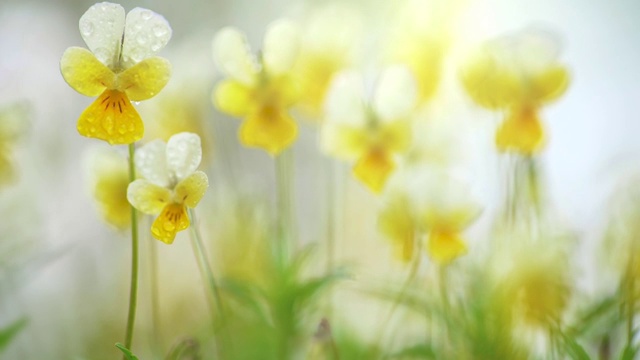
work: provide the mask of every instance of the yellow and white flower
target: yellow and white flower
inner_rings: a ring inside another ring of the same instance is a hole
[[[347,160],[354,161],[353,174],[375,193],[381,192],[388,177],[396,167],[397,157],[409,149],[411,141],[411,115],[416,103],[416,84],[409,70],[403,66],[394,66],[387,69],[381,74],[371,100],[365,98],[364,80],[358,73],[351,71],[342,72],[335,76],[326,99],[326,117],[321,134],[322,148],[326,153]]]
[[[79,23],[81,35],[90,50],[78,47],[68,48],[63,55],[60,64],[62,74],[66,82],[75,90],[81,94],[97,98],[80,116],[77,126],[79,133],[84,136],[104,140],[111,144],[130,144],[142,138],[144,131],[143,122],[131,102],[146,100],[158,94],[169,80],[171,68],[170,64],[166,59],[155,56],[169,41],[172,31],[167,21],[161,16],[147,9],[135,8],[126,15],[124,9],[118,4],[104,2],[93,5],[81,18]]]
[[[505,152],[511,151],[525,155],[531,155],[537,152],[543,147],[545,140],[544,130],[538,114],[541,107],[559,98],[565,91],[569,83],[568,69],[557,60],[560,49],[558,42],[549,32],[529,30],[490,42],[477,51],[462,72],[462,82],[471,98],[479,105],[488,109],[505,111],[505,117],[496,134],[496,144],[499,150]]]
[[[292,144],[297,135],[297,125],[287,111],[298,101],[299,91],[291,73],[297,58],[299,44],[297,27],[289,20],[279,20],[270,25],[266,33],[262,50],[257,60],[250,52],[245,36],[236,29],[229,27],[221,29],[213,39],[213,56],[217,65],[228,78],[219,83],[213,93],[213,103],[219,110],[232,116],[244,118],[239,134],[240,141],[244,146],[261,148],[275,156]]]
[[[152,235],[157,239],[169,244],[173,242],[177,232],[187,229],[190,223],[186,207],[193,208],[200,202],[208,187],[208,179],[205,173],[201,171],[196,171],[201,161],[202,156],[201,143],[198,135],[184,132],[172,136],[167,143],[158,140],[148,143],[138,150],[135,155],[135,163],[143,179],[136,180],[129,185],[127,192],[127,197],[130,203],[138,210],[147,214],[160,214],[154,222],[151,228]]]
[[[131,208],[127,199],[127,189],[130,182],[127,159],[119,153],[112,150],[100,151],[97,150],[89,155],[90,179],[89,177],[90,188],[97,205],[99,213],[105,222],[120,230],[124,230],[130,227],[131,221]]]

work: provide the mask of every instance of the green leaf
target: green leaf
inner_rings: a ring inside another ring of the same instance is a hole
[[[27,322],[27,318],[21,318],[11,324],[5,328],[0,330],[0,351],[4,350],[11,342],[20,331],[26,326]]]
[[[122,344],[120,343],[116,343],[115,346],[122,351],[124,355],[127,360],[138,360],[140,359],[136,356],[128,349]]]
[[[620,360],[633,360],[638,351],[638,348],[627,345],[622,353],[620,357]]]

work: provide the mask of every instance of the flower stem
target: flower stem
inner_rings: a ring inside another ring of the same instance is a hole
[[[216,310],[220,320],[219,326],[225,329],[225,320],[223,306],[218,285],[217,285],[212,268],[207,258],[205,247],[199,230],[197,221],[194,209],[188,209],[189,215],[191,221],[190,232],[193,251],[201,273],[204,279],[206,279],[206,287],[209,289],[211,297],[216,309],[210,308],[212,319],[212,323],[214,330],[219,329],[216,316]],[[223,336],[225,336],[225,343],[229,345],[229,340],[226,333],[226,330],[223,330]],[[221,347],[219,341],[217,344],[218,352],[221,352]],[[211,306],[211,301],[206,302]]]
[[[132,344],[137,302],[138,276],[138,225],[137,210],[131,205],[131,244],[132,248],[131,269],[131,280],[128,313],[125,340],[125,346],[127,349],[131,349]],[[134,159],[135,151],[135,144],[129,144],[129,181],[132,182],[135,180],[135,163]]]
[[[627,284],[627,307],[626,311],[627,319],[626,329],[627,335],[627,344],[626,348],[631,349],[633,344],[634,332],[634,324],[635,295],[635,278],[632,274],[632,270],[634,258],[631,255],[631,260],[629,263],[627,272],[626,276]]]

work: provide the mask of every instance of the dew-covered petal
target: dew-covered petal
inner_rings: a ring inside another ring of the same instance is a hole
[[[95,55],[97,59],[112,70],[117,69],[120,57],[121,43],[125,26],[125,11],[123,7],[118,4],[103,2],[91,6],[81,17],[79,23],[79,27],[81,35],[88,47]]]
[[[126,23],[124,33],[124,39],[122,53],[122,60],[125,69],[130,67],[143,60],[156,54],[165,47],[172,35],[172,30],[166,19],[162,16],[150,10],[138,7],[131,10],[126,17]]]
[[[331,122],[347,124],[356,127],[364,127],[367,121],[367,116],[364,97],[363,79],[359,74],[353,71],[344,71],[334,76],[330,86],[326,97],[325,106],[326,121]]]
[[[201,161],[202,157],[201,139],[196,133],[183,132],[174,135],[168,140],[166,149],[167,163],[167,167],[169,171],[173,176],[174,180],[179,182],[194,172],[198,167]]]
[[[392,173],[395,168],[395,163],[389,154],[383,151],[377,150],[372,150],[359,159],[353,168],[353,174],[373,192],[377,194],[382,191],[390,174]]]
[[[251,53],[245,36],[235,28],[227,27],[218,31],[214,37],[213,42],[213,57],[216,64],[226,75],[246,85],[252,85],[256,80],[258,69],[256,62]]]
[[[171,73],[171,65],[168,60],[160,57],[154,57],[143,60],[118,75],[118,85],[120,90],[125,91],[132,101],[139,101],[146,100],[156,95],[162,90],[169,80]]]
[[[250,113],[255,106],[255,100],[252,93],[252,88],[249,87],[235,80],[224,80],[218,84],[213,93],[213,104],[221,111],[232,116],[241,117]]]
[[[131,144],[141,139],[144,132],[144,125],[138,113],[127,97],[125,93],[115,90],[105,90],[81,115],[78,121],[77,128],[79,133],[83,136],[100,139],[106,141],[111,145],[118,144]]]
[[[242,124],[239,135],[240,141],[244,146],[262,148],[273,156],[277,156],[282,151],[291,145],[297,136],[297,126],[293,119],[285,112],[275,109],[267,107],[249,116]]]
[[[427,247],[429,255],[433,261],[440,265],[446,265],[450,263],[458,257],[463,255],[467,252],[467,248],[459,233],[456,232],[440,231],[435,230],[430,233]]]
[[[151,230],[153,237],[167,244],[172,244],[175,238],[176,232],[188,229],[190,222],[184,205],[172,203],[166,205],[159,216],[156,219],[152,225]]]
[[[127,199],[131,205],[141,212],[148,214],[159,214],[171,200],[171,192],[166,188],[153,183],[144,179],[139,179],[129,184],[127,191]]]
[[[266,71],[271,75],[280,75],[290,71],[293,67],[298,55],[300,43],[299,36],[299,30],[293,22],[285,19],[281,19],[270,24],[266,31],[263,49],[263,63]]]
[[[387,122],[404,118],[415,108],[417,99],[417,84],[410,70],[405,66],[393,66],[388,68],[380,75],[373,98],[373,108],[375,113],[382,122]]]
[[[498,149],[503,152],[513,151],[525,155],[531,155],[541,150],[544,145],[545,139],[543,127],[535,109],[516,109],[511,111],[507,117],[498,128],[496,135],[496,145]]]
[[[205,173],[201,171],[197,171],[187,177],[178,184],[175,189],[175,200],[180,203],[182,203],[186,206],[192,208],[196,207],[204,195],[208,187],[208,179]]]
[[[136,151],[134,160],[140,176],[153,183],[163,187],[168,187],[170,183],[166,157],[166,144],[161,140],[157,139],[146,144]]]
[[[66,82],[75,90],[81,94],[92,97],[100,95],[106,88],[111,88],[115,83],[115,74],[106,66],[95,57],[94,54],[86,49],[78,47],[71,47],[66,50],[61,58],[60,65],[61,73]]]
[[[347,160],[355,160],[364,154],[369,149],[369,139],[365,131],[362,129],[340,124],[327,123],[322,126],[321,133],[321,148],[328,154]]]
[[[570,77],[566,68],[562,66],[552,66],[534,75],[532,75],[528,82],[530,96],[534,102],[543,103],[547,103],[555,100],[562,96],[569,85]]]

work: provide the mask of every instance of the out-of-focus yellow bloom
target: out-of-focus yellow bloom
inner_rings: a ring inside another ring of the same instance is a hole
[[[78,47],[68,48],[63,55],[60,64],[62,74],[66,82],[75,90],[84,95],[98,98],[81,114],[76,127],[81,135],[100,139],[112,144],[130,144],[142,138],[144,131],[143,122],[131,102],[146,100],[156,95],[169,81],[171,66],[167,60],[154,55],[164,47],[170,39],[172,31],[167,21],[161,16],[147,9],[135,8],[126,15],[123,8],[117,4],[104,2],[93,5],[80,19],[80,32],[90,50]]]
[[[359,13],[354,9],[344,4],[335,3],[312,9],[309,18],[305,19],[301,32],[300,53],[299,58],[294,68],[294,73],[301,89],[300,107],[314,119],[320,121],[323,106],[326,94],[333,76],[341,70],[353,64],[358,54],[358,45],[361,41],[362,29],[362,20]]]
[[[539,114],[541,107],[559,98],[565,91],[569,83],[569,73],[565,66],[558,62],[559,45],[548,32],[528,30],[518,34],[495,40],[486,44],[477,51],[462,71],[462,81],[469,95],[479,105],[492,110],[501,110],[505,112],[505,118],[496,133],[496,145],[501,152],[514,152],[529,156],[539,151],[544,145],[545,137]]]
[[[394,176],[385,194],[385,204],[379,216],[378,222],[381,232],[396,244],[396,248],[400,249],[401,259],[406,262],[412,260],[416,248],[423,235],[427,235],[426,249],[431,259],[440,265],[447,265],[456,258],[466,253],[467,249],[462,233],[480,213],[480,209],[473,199],[466,184],[452,176],[448,171],[424,166],[406,167]]]
[[[129,229],[131,218],[131,208],[127,199],[127,189],[130,183],[129,176],[127,159],[123,156],[116,152],[110,150],[106,151],[96,152],[90,157],[90,183],[91,191],[97,204],[98,210],[103,219],[109,224],[120,230]]]
[[[8,185],[16,181],[17,175],[12,157],[12,150],[14,143],[22,137],[26,131],[28,126],[29,109],[27,103],[21,102],[17,102],[8,105],[0,109],[0,188]]]
[[[396,157],[408,150],[411,140],[411,112],[415,108],[416,90],[415,82],[409,70],[401,65],[389,68],[382,73],[371,101],[366,100],[364,94],[364,80],[356,72],[346,71],[335,76],[327,97],[325,122],[320,136],[324,152],[342,159],[354,161],[353,172],[356,177],[375,193],[381,193],[388,177],[396,167]]]
[[[294,24],[287,20],[279,20],[270,25],[265,35],[263,48],[257,61],[250,52],[245,36],[234,28],[224,28],[217,33],[213,41],[213,54],[215,62],[229,78],[219,83],[213,93],[213,102],[219,110],[232,116],[244,118],[239,135],[240,141],[244,146],[261,148],[275,156],[292,144],[297,135],[297,125],[288,113],[289,108],[295,104],[299,97],[299,90],[293,78],[291,71],[298,56],[298,31]]]
[[[194,208],[203,197],[208,187],[208,178],[204,172],[196,171],[201,161],[202,153],[199,135],[184,132],[172,136],[166,144],[160,140],[153,141],[145,145],[135,153],[135,162],[140,174],[144,178],[136,180],[129,185],[127,192],[127,198],[132,205],[141,212],[148,214],[160,214],[153,223],[151,229],[152,234],[155,238],[168,244],[172,243],[177,232],[187,229],[190,224],[186,208]]]

